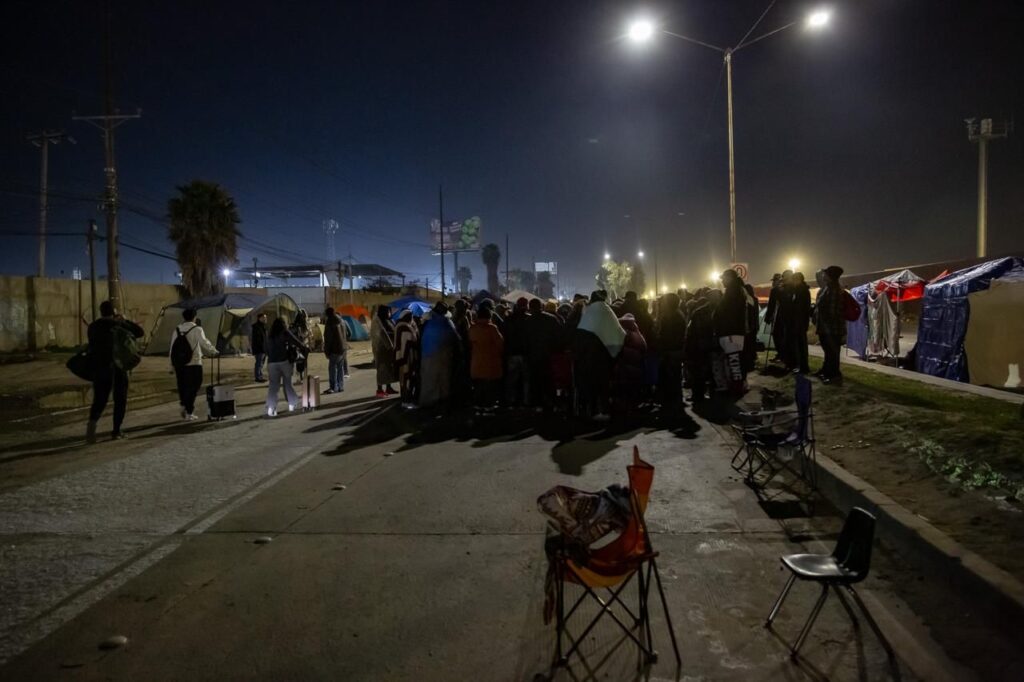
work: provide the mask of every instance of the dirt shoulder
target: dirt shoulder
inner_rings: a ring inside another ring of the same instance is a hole
[[[819,451],[972,550],[1024,581],[1024,419],[1019,405],[942,389],[844,364],[844,384],[827,386],[814,381],[815,429]],[[769,387],[792,396],[793,377],[752,374],[752,388]],[[812,358],[812,370],[820,367],[820,360]]]

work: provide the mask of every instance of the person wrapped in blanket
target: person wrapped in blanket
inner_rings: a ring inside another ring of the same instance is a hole
[[[418,378],[420,362],[420,337],[419,328],[414,319],[412,310],[406,309],[401,312],[395,326],[395,365],[397,369],[402,405],[404,409],[415,409],[418,393]]]

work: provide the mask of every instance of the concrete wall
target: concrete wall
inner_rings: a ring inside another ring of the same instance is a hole
[[[86,343],[86,328],[92,317],[92,303],[90,297],[90,283],[85,280],[59,279],[0,275],[0,352],[6,352],[73,347]],[[123,313],[150,333],[163,306],[182,300],[178,286],[122,282]],[[107,283],[100,280],[97,284],[97,305],[106,298]],[[228,291],[267,293],[262,289],[229,289]]]

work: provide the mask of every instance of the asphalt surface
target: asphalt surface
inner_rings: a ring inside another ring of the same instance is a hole
[[[548,672],[554,649],[553,626],[543,624],[544,520],[536,508],[536,496],[557,483],[593,490],[624,479],[633,444],[657,468],[647,517],[684,663],[676,669],[660,604],[652,600],[657,665],[638,678],[636,650],[608,622],[594,630],[583,645],[584,657],[555,679],[973,679],[973,673],[948,658],[886,576],[894,573],[888,558],[877,552],[873,574],[859,589],[898,656],[892,660],[863,619],[856,626],[836,599],[829,599],[797,662],[791,661],[786,643],[794,639],[819,592],[813,585],[796,584],[772,630],[762,623],[786,577],[777,558],[783,553],[830,550],[841,522],[825,508],[806,519],[782,498],[762,504],[728,465],[733,448],[721,428],[692,414],[666,422],[650,416],[630,424],[571,427],[530,414],[482,422],[405,412],[395,402],[373,400],[373,370],[355,369],[345,394],[326,397],[321,410],[269,419],[261,417],[262,387],[242,390],[239,421],[181,424],[173,404],[141,410],[129,415],[130,440],[89,448],[79,446],[80,424],[47,430],[2,457],[5,483],[0,488],[0,660],[1,679],[230,680],[532,680]],[[578,634],[591,610],[581,611],[569,625]],[[102,643],[121,635],[128,643],[104,650]]]

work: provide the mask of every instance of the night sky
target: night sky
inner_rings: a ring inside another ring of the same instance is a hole
[[[326,260],[322,221],[338,219],[337,256],[389,266],[437,282],[440,262],[427,249],[429,220],[437,215],[437,187],[444,183],[446,219],[481,215],[485,242],[511,240],[511,267],[528,268],[533,261],[559,261],[561,289],[589,291],[604,251],[627,259],[643,248],[650,283],[656,255],[662,285],[695,284],[728,263],[728,193],[725,83],[719,54],[664,35],[642,49],[622,38],[630,18],[643,14],[669,30],[723,46],[735,44],[769,3],[765,0],[640,3],[560,0],[556,2],[114,2],[115,99],[123,113],[142,107],[142,117],[117,129],[117,154],[122,193],[121,228],[125,243],[172,254],[160,220],[175,186],[199,177],[223,184],[240,205],[243,264],[291,264]],[[977,191],[977,150],[966,138],[964,117],[1008,118],[1022,109],[1024,2],[861,1],[831,2],[832,23],[818,34],[795,27],[735,54],[734,72],[739,260],[751,263],[753,279],[763,282],[793,254],[803,258],[807,272],[834,261],[851,273],[974,255]],[[5,32],[0,63],[0,235],[0,273],[34,273],[36,241],[13,233],[36,230],[39,153],[23,137],[42,128],[64,128],[79,142],[50,149],[51,232],[83,231],[88,217],[103,218],[91,197],[102,193],[104,166],[100,131],[69,117],[103,110],[101,2],[5,2],[0,15]],[[990,145],[990,255],[1024,251],[1023,132]],[[175,282],[174,261],[123,249],[122,277],[134,281]],[[48,274],[62,277],[87,266],[83,237],[54,237],[49,241]],[[803,17],[813,4],[780,0],[760,26],[764,31]],[[460,258],[474,268],[473,288],[484,286],[485,272],[477,253]]]

